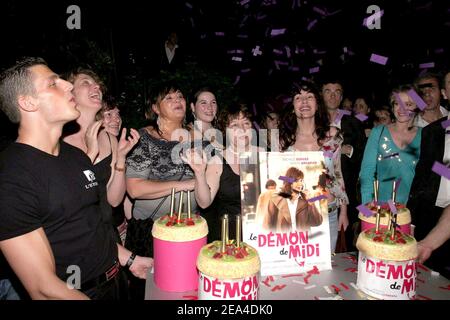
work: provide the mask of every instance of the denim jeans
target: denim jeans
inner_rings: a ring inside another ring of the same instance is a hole
[[[336,207],[336,209],[329,213],[329,218],[330,238],[330,243],[331,253],[335,252],[338,235],[338,210]]]
[[[9,279],[0,279],[0,300],[21,300],[18,294],[13,287]]]

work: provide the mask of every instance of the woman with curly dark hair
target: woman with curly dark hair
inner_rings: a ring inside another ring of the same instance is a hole
[[[312,83],[304,81],[293,84],[291,92],[292,102],[288,108],[285,108],[285,112],[280,129],[280,150],[285,151],[324,151],[327,179],[328,213],[330,228],[331,253],[335,250],[338,231],[341,227],[345,230],[348,225],[347,209],[348,199],[345,188],[341,170],[341,147],[343,139],[338,128],[330,126],[329,120],[319,92]],[[338,208],[340,212],[338,219]]]

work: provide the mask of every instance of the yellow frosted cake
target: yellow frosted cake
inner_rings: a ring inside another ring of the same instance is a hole
[[[182,214],[181,217],[180,223],[176,223],[177,216],[175,215],[171,218],[167,215],[161,217],[153,224],[152,235],[157,238],[163,240],[175,242],[178,242],[194,240],[204,237],[208,234],[208,227],[205,219],[197,214],[193,214],[191,220],[187,219],[187,214]]]
[[[259,256],[256,250],[245,243],[241,243],[239,249],[233,241],[227,246],[225,252],[221,253],[222,247],[222,241],[215,241],[212,243],[208,244],[201,249],[197,261],[197,267],[200,272],[199,283],[199,299],[203,300],[218,299],[235,300],[239,299],[252,300],[258,299],[259,285],[259,276],[261,264]]]
[[[393,238],[390,230],[380,229],[377,233],[374,228],[370,228],[360,233],[356,245],[359,251],[358,273],[357,284],[360,289],[367,294],[380,299],[404,300],[411,299],[415,296],[416,284],[416,277],[415,260],[418,254],[416,240],[411,236],[397,230]]]
[[[409,209],[404,205],[400,203],[396,203],[397,215],[397,223],[399,226],[401,231],[408,234],[411,234],[411,215]],[[361,221],[361,229],[362,231],[366,230],[375,226],[376,220],[376,207],[372,202],[365,205],[373,214],[369,216],[365,215],[361,212],[359,212],[358,216]],[[390,210],[389,206],[385,202],[380,208],[380,224],[381,228],[386,228],[388,224]]]

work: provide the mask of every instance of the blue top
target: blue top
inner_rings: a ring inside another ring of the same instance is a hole
[[[373,128],[367,142],[362,162],[360,174],[361,190],[361,197],[364,204],[374,200],[373,187],[373,183],[376,172],[379,183],[379,201],[386,202],[391,199],[392,193],[393,181],[402,178],[398,187],[395,201],[406,204],[415,172],[415,168],[419,158],[422,128],[418,128],[416,135],[410,144],[402,150],[395,143],[387,126],[381,125]]]

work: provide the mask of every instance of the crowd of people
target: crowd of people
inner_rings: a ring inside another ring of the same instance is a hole
[[[354,101],[346,97],[342,83],[335,77],[316,83],[305,81],[292,83],[288,102],[281,110],[270,110],[257,127],[269,130],[267,144],[255,138],[255,116],[244,103],[221,105],[215,90],[207,87],[193,88],[190,96],[174,83],[165,83],[157,88],[150,88],[150,102],[146,109],[147,126],[138,130],[123,128],[119,105],[108,94],[104,84],[94,70],[79,68],[59,77],[41,58],[25,58],[3,72],[0,78],[0,108],[18,128],[18,138],[5,149],[0,158],[0,247],[4,259],[0,261],[0,299],[144,299],[145,276],[153,266],[152,228],[154,221],[170,211],[172,189],[194,192],[191,208],[202,213],[209,225],[208,242],[220,239],[220,215],[226,211],[232,224],[241,211],[240,169],[239,152],[255,153],[262,151],[325,151],[333,155],[324,159],[326,178],[323,186],[327,192],[331,252],[335,251],[339,230],[344,230],[349,250],[354,250],[355,236],[359,233],[357,205],[374,201],[373,180],[379,180],[379,201],[389,201],[393,181],[400,181],[396,201],[407,205],[412,214],[416,237],[419,241],[419,260],[449,278],[449,243],[450,181],[431,170],[435,162],[450,164],[450,138],[443,124],[450,118],[447,109],[441,105],[441,94],[446,100],[450,95],[450,71],[442,75],[424,74],[410,83],[391,90],[388,106],[375,107],[368,97],[357,96]],[[286,174],[293,180],[277,189],[276,182],[270,183],[265,201],[271,215],[262,219],[268,229],[286,230],[300,228],[307,224],[299,215],[310,211],[308,226],[321,225],[322,217],[308,203],[303,188],[303,172],[291,167]],[[418,93],[426,105],[421,111],[413,92]]]

